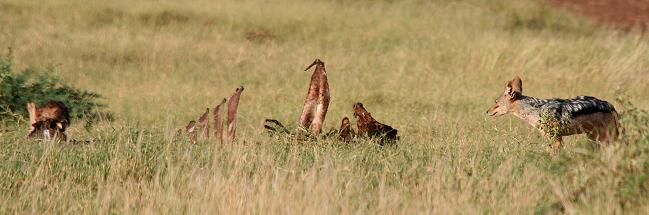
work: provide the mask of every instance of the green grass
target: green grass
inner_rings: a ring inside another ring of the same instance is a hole
[[[564,149],[554,156],[547,152],[547,141],[533,128],[511,116],[490,119],[484,114],[514,74],[522,76],[525,94],[540,97],[569,97],[588,94],[613,102],[619,89],[640,109],[649,109],[648,38],[635,33],[623,33],[593,26],[586,20],[548,7],[537,1],[288,1],[194,1],[190,3],[137,1],[93,2],[73,0],[28,2],[1,0],[0,5],[0,46],[13,46],[15,69],[54,66],[59,77],[72,86],[101,94],[116,120],[87,128],[73,122],[67,137],[92,142],[79,144],[52,144],[25,140],[28,127],[24,120],[0,120],[0,213],[320,213],[330,214],[419,213],[558,213],[562,205],[568,213],[648,213],[649,147],[641,131],[647,129],[647,124],[633,124],[634,144],[592,150],[583,136],[568,137]],[[310,74],[301,70],[317,57],[326,62],[331,89],[332,101],[324,128],[338,128],[342,116],[352,117],[352,103],[362,101],[375,118],[399,130],[401,140],[397,146],[382,147],[372,143],[342,144],[328,140],[299,143],[269,138],[262,131],[263,118],[275,118],[294,126],[300,113]],[[238,143],[219,145],[204,141],[192,146],[187,140],[173,141],[174,132],[242,85],[246,87],[239,106]],[[264,30],[274,35],[271,39],[248,41],[245,32]],[[582,186],[586,188],[575,200],[568,197]]]

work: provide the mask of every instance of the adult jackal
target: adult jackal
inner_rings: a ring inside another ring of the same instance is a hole
[[[504,93],[495,101],[495,104],[486,112],[490,116],[498,116],[509,113],[513,114],[537,128],[544,134],[549,137],[554,141],[552,148],[557,149],[561,148],[562,137],[577,134],[585,133],[591,141],[606,144],[613,142],[619,136],[619,132],[621,128],[618,114],[615,109],[610,103],[591,96],[580,96],[569,99],[542,99],[526,96],[522,94],[522,80],[516,75],[512,80],[507,83]]]

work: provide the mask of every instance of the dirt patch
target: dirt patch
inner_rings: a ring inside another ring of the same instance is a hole
[[[558,6],[588,17],[598,23],[626,30],[629,30],[637,28],[644,32],[646,31],[649,26],[649,0],[549,0],[554,6]]]
[[[264,28],[257,28],[259,29],[250,30],[245,32],[245,38],[250,41],[263,41],[272,40],[276,38],[274,34],[269,30]]]

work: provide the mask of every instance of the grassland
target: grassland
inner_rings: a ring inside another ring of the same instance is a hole
[[[192,1],[187,3],[167,1],[0,1],[0,46],[12,46],[16,68],[55,66],[58,76],[71,85],[101,93],[117,119],[88,129],[77,123],[67,132],[70,139],[93,140],[92,144],[49,144],[24,139],[28,126],[24,120],[2,120],[0,159],[0,213],[194,213],[245,214],[289,213],[303,214],[450,213],[645,213],[649,212],[649,147],[646,139],[593,151],[582,136],[568,138],[565,148],[554,156],[546,151],[548,142],[529,126],[511,116],[489,119],[484,113],[515,73],[523,77],[525,94],[540,97],[569,97],[588,94],[614,102],[620,91],[640,109],[649,109],[649,40],[638,33],[599,28],[580,18],[533,1],[312,1]],[[351,116],[352,104],[360,100],[377,119],[398,129],[402,139],[398,145],[383,147],[372,143],[342,144],[328,140],[299,143],[268,138],[261,129],[262,119],[272,117],[294,125],[298,117],[310,74],[301,70],[317,57],[327,63],[332,101],[324,128],[336,128],[342,116]],[[186,141],[172,141],[175,131],[242,85],[246,87],[241,100],[237,143],[220,145],[205,141],[193,146]],[[647,130],[647,124],[634,124],[629,127],[636,134]],[[273,36],[246,38],[247,32],[267,32]]]

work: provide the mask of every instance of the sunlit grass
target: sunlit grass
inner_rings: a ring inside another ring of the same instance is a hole
[[[563,205],[568,212],[596,213],[647,212],[649,178],[647,174],[647,146],[642,144],[592,150],[582,136],[569,138],[562,152],[554,156],[546,151],[548,142],[523,122],[512,117],[488,118],[484,113],[504,88],[505,82],[515,74],[522,76],[525,94],[540,97],[570,97],[587,94],[613,102],[618,88],[626,92],[637,107],[649,109],[647,38],[634,33],[624,33],[593,27],[587,21],[532,1],[407,1],[401,2],[351,1],[232,1],[156,2],[142,1],[93,2],[71,1],[0,1],[0,46],[12,46],[17,68],[55,66],[59,76],[73,86],[101,93],[117,121],[86,129],[74,123],[67,136],[77,140],[88,140],[90,144],[51,144],[25,140],[26,122],[4,121],[0,133],[0,213],[289,213],[364,214],[387,213],[554,213]],[[300,112],[310,74],[301,70],[317,57],[326,62],[332,99],[324,129],[337,128],[343,116],[351,117],[352,103],[362,101],[375,118],[398,129],[402,140],[398,145],[382,147],[372,143],[342,144],[327,139],[303,143],[268,138],[261,129],[264,118],[276,118],[294,127]],[[241,86],[245,86],[239,109],[238,143],[218,146],[207,140],[191,146],[186,140],[173,141],[174,132]],[[245,33],[260,30],[271,33],[273,38],[249,41]],[[592,178],[598,178],[575,200],[564,199]]]

